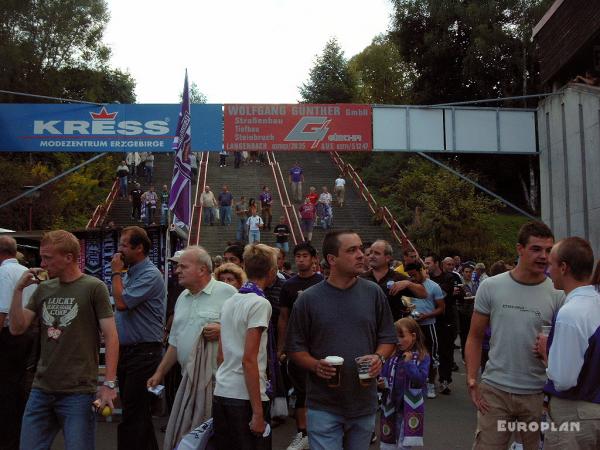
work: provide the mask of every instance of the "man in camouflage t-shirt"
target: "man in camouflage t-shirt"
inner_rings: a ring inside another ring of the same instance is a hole
[[[10,332],[18,335],[25,332],[36,316],[40,324],[40,356],[34,381],[23,419],[21,437],[21,448],[50,448],[58,431],[62,426],[66,448],[95,449],[95,416],[91,405],[98,396],[100,411],[107,405],[112,409],[115,396],[116,367],[118,356],[118,338],[107,288],[100,280],[82,273],[77,262],[80,252],[78,239],[69,232],[60,230],[47,233],[42,238],[40,248],[41,268],[29,269],[18,281],[13,296],[10,313]],[[100,338],[99,331],[103,334],[106,348],[106,380],[96,395]],[[26,287],[35,283],[39,284],[26,307],[22,307],[22,292]]]

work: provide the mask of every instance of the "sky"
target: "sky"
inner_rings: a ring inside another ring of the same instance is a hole
[[[104,34],[104,42],[112,49],[111,66],[128,71],[136,81],[137,103],[178,103],[186,67],[190,82],[195,82],[211,103],[297,103],[300,98],[298,87],[308,79],[310,69],[330,38],[336,37],[347,59],[369,46],[374,37],[388,30],[392,8],[390,0],[172,0],[168,1],[146,0],[107,0],[111,17]]]

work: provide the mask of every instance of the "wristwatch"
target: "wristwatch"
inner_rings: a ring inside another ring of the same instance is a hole
[[[105,386],[109,388],[110,389],[115,389],[116,387],[116,381],[109,381],[107,380],[103,382],[103,386]]]
[[[380,360],[382,365],[385,364],[385,357],[382,355],[378,353],[375,353],[376,357],[377,355],[379,359]]]

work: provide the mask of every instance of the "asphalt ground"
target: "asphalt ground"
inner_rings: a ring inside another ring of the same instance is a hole
[[[475,409],[470,400],[466,389],[465,368],[461,361],[460,351],[455,351],[455,360],[459,367],[459,371],[453,373],[452,391],[450,395],[439,395],[434,399],[427,399],[425,406],[425,424],[424,449],[439,450],[450,450],[455,449],[466,450],[471,448],[476,425],[476,414]],[[110,423],[98,422],[96,436],[97,450],[115,450],[117,446],[117,422]],[[288,418],[284,423],[273,430],[273,450],[285,450],[296,433],[295,422],[293,418]],[[167,423],[168,417],[154,418],[155,431],[160,448],[162,446],[164,435],[159,428]],[[51,450],[64,450],[62,435],[59,433]],[[369,450],[380,449],[378,441],[369,447]]]

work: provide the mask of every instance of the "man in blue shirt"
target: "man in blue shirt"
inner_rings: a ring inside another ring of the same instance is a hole
[[[223,226],[231,224],[231,213],[233,198],[232,194],[229,191],[227,185],[223,185],[223,190],[218,196],[220,219],[222,227]]]
[[[302,167],[300,166],[298,162],[295,162],[293,167],[289,170],[289,181],[291,185],[291,191],[292,201],[301,202],[303,201],[302,192],[302,184],[304,180],[303,171]]]
[[[156,370],[162,358],[162,344],[165,307],[166,289],[162,275],[148,257],[151,243],[144,229],[136,226],[124,228],[120,237],[118,249],[111,262],[112,274],[112,289],[117,311],[116,318],[120,344],[119,362],[117,372],[123,413],[122,420],[118,428],[118,450],[138,449],[149,450],[159,449],[154,434],[151,412],[151,394],[147,391],[146,382]],[[122,272],[126,265],[128,269],[127,274],[122,277]]]
[[[558,242],[553,248],[549,257],[549,270],[555,288],[564,290],[567,295],[563,306],[558,312],[548,339],[550,352],[546,352],[546,337],[541,335],[537,338],[538,350],[548,367],[546,371],[548,378],[544,390],[550,397],[548,411],[553,426],[545,433],[544,449],[567,449],[600,448],[600,392],[598,388],[600,377],[600,295],[590,281],[594,265],[594,256],[589,242],[579,237],[571,237]],[[571,424],[577,424],[577,428],[571,428]]]

